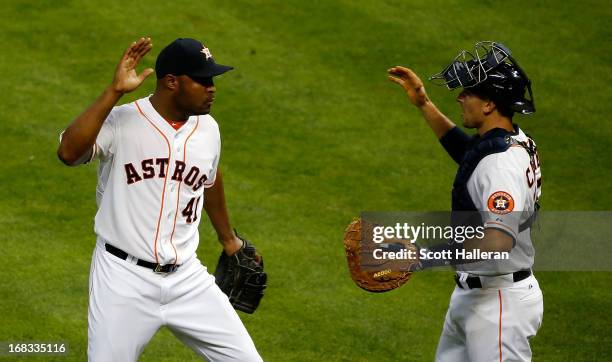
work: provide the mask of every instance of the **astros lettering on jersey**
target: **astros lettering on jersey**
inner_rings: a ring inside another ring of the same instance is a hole
[[[96,140],[92,158],[100,158],[97,198],[98,210],[95,219],[95,232],[99,237],[138,258],[155,261],[160,264],[179,264],[195,254],[199,241],[198,226],[203,205],[203,189],[214,184],[221,146],[218,125],[211,115],[193,116],[177,131],[154,110],[148,98],[143,98],[131,103],[114,108],[105,121]],[[157,205],[152,208],[145,205]]]

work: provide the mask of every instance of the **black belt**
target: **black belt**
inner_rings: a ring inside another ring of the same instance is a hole
[[[170,273],[176,271],[180,265],[170,264],[162,265],[154,263],[139,259],[137,259],[136,265],[150,269],[157,273]],[[125,261],[129,256],[129,254],[122,250],[110,244],[105,243],[105,247],[106,251],[115,256]]]
[[[465,281],[469,289],[482,288],[482,284],[480,278],[476,276],[469,276]],[[513,278],[513,282],[517,282],[521,281],[525,279],[531,275],[531,270],[521,270],[516,272],[512,273]],[[455,274],[454,278],[457,285],[458,286],[463,289],[464,288],[459,279],[460,278],[458,274]]]

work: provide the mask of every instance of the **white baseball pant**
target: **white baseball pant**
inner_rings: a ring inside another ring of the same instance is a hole
[[[515,283],[510,280],[512,275],[495,277],[481,277],[483,288],[463,289],[457,286],[452,294],[443,329],[436,354],[436,361],[443,362],[470,361],[476,362],[509,361],[530,361],[532,355],[528,339],[535,336],[541,324],[543,315],[543,297],[537,281],[533,275],[525,279]]]
[[[90,273],[88,348],[89,361],[100,362],[136,361],[147,343],[162,326],[169,328],[175,336],[202,357],[211,361],[262,361],[246,329],[225,295],[220,290],[206,269],[195,256],[183,264],[177,271],[167,274],[156,274],[151,270],[114,256],[105,250],[103,241],[98,240],[94,253]]]

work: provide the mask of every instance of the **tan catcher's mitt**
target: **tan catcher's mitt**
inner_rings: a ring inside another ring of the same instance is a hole
[[[402,239],[385,239],[380,243],[374,243],[373,238],[373,230],[376,226],[360,218],[355,220],[347,227],[344,237],[344,245],[350,273],[353,280],[359,287],[371,292],[384,292],[400,287],[409,280],[418,263],[418,247],[408,240]]]

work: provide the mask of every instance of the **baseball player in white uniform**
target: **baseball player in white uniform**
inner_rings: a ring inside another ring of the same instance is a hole
[[[464,88],[457,98],[462,110],[463,126],[477,130],[477,135],[469,137],[435,107],[427,95],[422,82],[412,70],[398,66],[389,69],[389,79],[403,87],[412,103],[420,109],[425,119],[448,153],[459,165],[452,192],[453,225],[479,225],[484,227],[484,237],[471,239],[461,244],[452,242],[430,247],[432,251],[451,250],[456,257],[450,262],[457,270],[455,280],[457,285],[451,299],[436,354],[436,361],[531,361],[530,338],[536,335],[541,323],[543,314],[543,296],[532,270],[534,251],[530,236],[530,228],[538,208],[538,202],[541,192],[541,178],[540,163],[534,142],[512,120],[514,113],[529,114],[535,112],[530,82],[507,48],[496,42],[478,42],[474,53],[462,51],[449,66],[429,79],[442,81],[449,89]],[[509,258],[468,260],[457,256],[478,250],[499,255],[507,251]],[[449,264],[448,260],[421,260],[421,268]]]
[[[226,297],[195,254],[199,241],[198,227],[203,209],[207,212],[226,253],[230,255],[240,249],[242,242],[232,231],[227,213],[221,175],[218,168],[221,145],[218,125],[209,113],[216,91],[212,78],[233,68],[216,63],[208,48],[197,40],[182,38],[176,40],[161,51],[156,62],[157,87],[152,95],[127,104],[116,106],[122,95],[136,89],[154,70],[149,68],[138,74],[135,69],[142,57],[150,51],[152,44],[150,38],[141,38],[126,50],[117,66],[113,82],[62,134],[57,156],[67,165],[78,165],[98,158],[99,164],[96,198],[98,209],[95,219],[96,244],[90,272],[88,354],[90,361],[136,361],[145,346],[158,329],[165,326],[201,357],[214,361],[261,361],[260,357],[247,331]]]

